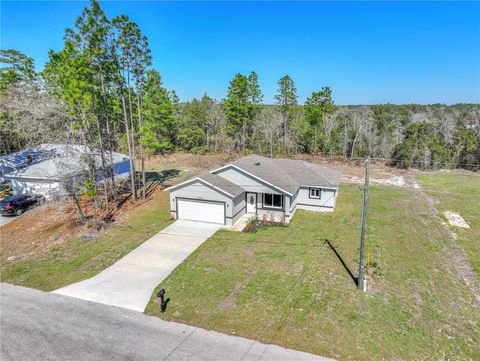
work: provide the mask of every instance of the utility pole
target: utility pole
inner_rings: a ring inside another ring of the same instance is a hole
[[[365,183],[363,189],[362,217],[361,220],[360,243],[359,267],[357,285],[360,290],[364,291],[364,250],[365,236],[365,232],[367,213],[368,194],[369,184],[369,164],[370,160],[369,160],[368,156],[365,162]]]

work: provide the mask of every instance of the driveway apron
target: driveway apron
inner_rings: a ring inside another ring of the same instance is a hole
[[[156,286],[161,282],[187,257],[207,239],[219,229],[221,225],[179,220],[158,233],[111,266],[92,278],[58,289],[55,293],[90,301],[124,308],[136,311],[143,312]]]

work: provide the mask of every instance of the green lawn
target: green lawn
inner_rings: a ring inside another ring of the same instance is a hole
[[[445,211],[452,211],[459,214],[464,218],[471,228],[467,229],[455,227],[451,227],[457,237],[457,241],[463,248],[473,269],[480,279],[480,176],[461,174],[418,174],[417,179],[423,184],[427,193],[436,199],[436,206],[442,213]]]
[[[108,231],[101,233],[97,239],[87,240],[80,238],[69,239],[63,244],[51,247],[47,253],[33,256],[25,260],[14,262],[2,262],[1,269],[1,281],[9,283],[50,291],[93,276],[103,270],[128,253],[163,228],[170,224],[168,204],[169,200],[167,193],[161,192],[136,210],[129,218],[122,221],[120,225],[111,227]]]
[[[289,227],[264,228],[253,234],[219,231],[202,245],[163,282],[154,293],[146,312],[167,319],[255,339],[269,322],[259,340],[343,360],[402,359],[445,359],[464,360],[480,358],[480,311],[472,295],[449,263],[449,250],[452,240],[447,231],[431,214],[431,206],[425,199],[405,189],[375,186],[371,188],[367,239],[367,248],[372,261],[370,289],[367,295],[358,291],[353,281],[333,251],[327,246],[321,248],[326,238],[330,240],[350,270],[357,274],[358,242],[361,196],[358,186],[343,185],[340,190],[336,211],[332,214],[298,211]],[[171,300],[166,314],[159,314],[159,305],[153,302],[155,292],[165,286]],[[290,297],[286,298],[296,281],[300,281]],[[234,289],[240,289],[230,299],[224,300]]]

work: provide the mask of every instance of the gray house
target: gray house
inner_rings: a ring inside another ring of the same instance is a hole
[[[9,171],[2,177],[7,181],[11,181],[13,194],[34,194],[43,195],[46,199],[68,194],[68,185],[72,185],[82,180],[87,169],[86,157],[95,162],[98,170],[103,164],[98,150],[81,145],[58,145],[43,145],[7,156],[2,159],[4,165],[9,165]],[[130,176],[129,158],[123,154],[112,152],[112,159],[113,176],[117,179]],[[99,172],[97,176],[97,182],[103,182],[103,177]],[[28,162],[23,160],[27,157],[24,154],[28,155]]]
[[[323,167],[300,160],[284,159],[273,159],[255,155],[251,155],[203,174],[187,181],[166,189],[170,194],[170,207],[172,216],[176,219],[182,219],[230,225],[235,224],[244,214],[253,215],[270,220],[289,222],[297,209],[332,212],[335,206],[340,180],[340,173]]]

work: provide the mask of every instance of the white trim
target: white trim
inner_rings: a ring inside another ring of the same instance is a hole
[[[321,199],[321,188],[317,187],[310,187],[309,190],[309,198],[314,199]],[[312,191],[314,191],[313,193],[317,193],[318,190],[318,197],[317,195],[313,195],[312,196]]]
[[[170,191],[188,184],[194,181],[198,181],[206,185],[210,186],[220,192],[228,196],[228,197],[235,198],[235,196],[221,189],[202,179],[198,177],[196,177],[189,180],[183,182],[176,185],[171,186],[163,190],[166,191]]]
[[[279,194],[267,193],[262,193],[262,209],[276,209],[283,210],[284,206],[283,196],[281,195],[279,195],[281,200],[281,205],[279,206],[274,206],[273,204],[274,200],[274,196],[278,195]],[[265,202],[265,195],[267,195],[267,194],[272,196],[272,205],[266,205]]]
[[[221,167],[217,169],[210,171],[211,174],[215,174],[219,171],[229,167],[232,167],[266,184],[290,196],[293,196],[293,194],[263,179],[233,164],[228,164],[226,165]]]
[[[325,189],[338,190],[339,186],[329,186],[313,185],[301,185],[300,188],[307,188],[305,187],[312,188],[320,188]]]

